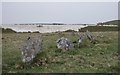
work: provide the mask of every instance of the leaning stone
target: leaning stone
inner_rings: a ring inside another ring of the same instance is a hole
[[[80,37],[78,41],[78,47],[81,47],[81,45],[85,39],[86,40],[89,39],[91,43],[95,44],[97,40],[95,38],[91,32],[88,31],[86,32],[80,36]]]
[[[22,49],[22,60],[24,63],[27,62],[32,62],[34,58],[35,58],[38,53],[42,51],[42,39],[38,37],[39,38],[34,38],[28,37],[27,40],[26,40],[24,45]]]
[[[91,34],[88,30],[86,33],[86,35],[91,42],[94,42],[95,38],[92,33]]]

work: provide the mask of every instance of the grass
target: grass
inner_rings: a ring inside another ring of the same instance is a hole
[[[2,32],[7,33],[15,33],[17,32],[9,28],[5,29],[4,28],[0,28],[1,31],[2,29]]]
[[[94,36],[97,38],[98,42],[97,44],[91,44],[88,40],[84,42],[84,43],[81,48],[79,48],[77,47],[77,43],[74,43],[76,47],[68,51],[62,51],[56,48],[56,41],[59,37],[60,36],[56,33],[43,33],[45,34],[37,33],[3,33],[2,38],[2,59],[3,68],[2,72],[5,73],[118,73],[118,69],[119,69],[117,62],[118,64],[118,32],[116,31],[112,31],[114,32],[93,32]],[[38,36],[41,35],[43,36],[43,52],[38,54],[33,63],[29,64],[23,64],[21,61],[21,53],[20,49],[21,49],[24,42],[28,36]],[[73,36],[72,33],[68,32],[63,32],[64,36],[71,40],[73,42],[78,40],[79,37],[76,33],[73,38]],[[16,67],[16,65],[19,65],[23,67]]]
[[[104,32],[109,31],[107,32],[112,31],[116,31],[120,30],[119,27],[115,27],[107,26],[89,26],[79,29],[80,32],[86,32],[88,30],[92,32]]]
[[[120,24],[120,20],[111,20],[113,21],[103,22],[103,24],[110,25],[119,25]]]
[[[2,64],[1,66],[2,62],[2,40],[0,39],[0,75],[2,72]],[[0,30],[0,38],[3,38],[2,37],[1,28]]]

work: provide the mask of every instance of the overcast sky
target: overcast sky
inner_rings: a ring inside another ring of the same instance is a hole
[[[71,23],[94,23],[108,21],[110,20],[114,20],[118,19],[118,3],[116,2],[3,2],[2,5],[2,20],[3,24],[21,23],[25,23],[42,22],[54,22]]]

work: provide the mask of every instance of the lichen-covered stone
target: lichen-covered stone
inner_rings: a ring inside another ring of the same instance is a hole
[[[87,38],[91,41],[92,44],[95,40],[95,38],[91,32],[87,31],[86,34]]]
[[[80,36],[79,40],[78,41],[78,47],[81,47],[81,43],[82,44],[84,40],[89,39],[91,43],[95,44],[96,42],[96,40],[92,33],[88,31],[87,31],[81,35]]]
[[[82,34],[79,39],[78,42],[78,47],[81,47],[81,45],[86,37],[85,34]]]
[[[28,37],[28,39],[26,40],[24,45],[22,49],[22,61],[25,62],[32,62],[32,61],[36,56],[38,53],[42,51],[42,39],[39,37],[36,38]]]
[[[73,46],[71,42],[69,42],[71,41],[66,38],[63,37],[57,40],[57,48],[59,49],[63,49],[68,50],[72,48]]]

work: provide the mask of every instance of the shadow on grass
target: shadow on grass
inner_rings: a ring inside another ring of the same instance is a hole
[[[102,69],[97,72],[98,73],[108,73],[108,75],[111,74],[109,75],[114,75],[115,73],[115,75],[119,74],[120,75],[119,70],[120,72],[120,67],[118,66],[110,66],[112,67]]]

